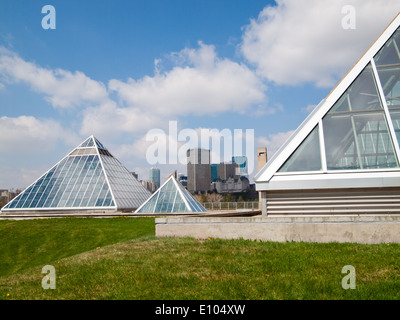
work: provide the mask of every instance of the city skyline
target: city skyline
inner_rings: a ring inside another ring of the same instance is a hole
[[[350,2],[357,20],[347,29],[346,24],[351,17],[343,9],[348,1],[304,1],[294,0],[233,2],[225,0],[196,2],[160,1],[103,1],[93,5],[76,1],[50,1],[55,10],[55,29],[43,29],[43,4],[5,0],[0,3],[0,169],[0,189],[23,189],[87,136],[94,135],[107,145],[128,169],[147,180],[149,169],[154,166],[147,161],[146,155],[150,142],[145,140],[147,133],[154,128],[167,131],[169,121],[176,121],[179,133],[187,128],[199,131],[203,129],[254,130],[254,148],[267,146],[269,158],[275,152],[344,75],[351,66],[373,42],[400,10],[398,1],[357,0]],[[185,173],[185,164],[167,164],[159,165],[162,178],[174,170]]]

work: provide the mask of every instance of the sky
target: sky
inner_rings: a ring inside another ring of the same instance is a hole
[[[229,160],[229,156],[250,153],[255,157],[257,147],[266,146],[270,158],[316,106],[335,86],[400,11],[400,2],[396,0],[133,0],[82,1],[69,0],[1,0],[0,5],[0,189],[26,188],[89,136],[94,135],[131,171],[138,173],[141,180],[149,180],[149,168],[156,166],[161,169],[161,181],[174,170],[186,174],[183,150],[208,142],[212,151],[212,162]],[[55,11],[42,10],[45,5],[51,5]],[[257,169],[251,165],[250,181]],[[201,139],[203,133],[209,133],[208,139]],[[232,140],[219,138],[231,134]],[[46,28],[53,21],[55,28]],[[221,141],[219,146],[209,141]]]

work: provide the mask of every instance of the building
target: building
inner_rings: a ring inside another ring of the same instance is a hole
[[[152,167],[149,171],[149,181],[154,183],[156,186],[156,188],[159,188],[160,186],[160,169]]]
[[[149,191],[152,193],[153,193],[158,189],[157,185],[154,182],[150,181],[142,180],[140,181],[143,186]]]
[[[10,191],[6,189],[0,189],[0,199],[6,203],[7,203],[17,196],[17,195],[22,191],[17,189],[14,193],[14,191]]]
[[[256,189],[261,192],[262,211],[264,215],[285,214],[377,214],[400,213],[400,27],[400,15],[398,15],[332,91],[311,113],[284,144],[255,176]]]
[[[169,213],[206,212],[206,210],[176,179],[172,174],[159,189],[146,201],[136,210],[136,213]]]
[[[265,147],[258,147],[257,150],[257,157],[258,171],[260,171],[264,166],[267,162],[267,148]]]
[[[138,180],[140,180],[138,178],[138,174],[134,172],[131,172],[132,175]]]
[[[190,193],[206,192],[210,190],[211,177],[210,154],[210,150],[205,149],[195,148],[187,151],[187,187]]]
[[[248,178],[244,176],[237,178],[230,177],[226,180],[218,180],[214,182],[212,182],[212,189],[221,194],[228,193],[233,193],[244,192],[248,190],[250,186]]]
[[[248,170],[247,157],[245,156],[233,156],[232,158],[232,162],[237,164],[236,173],[237,176],[248,176]]]
[[[178,173],[178,177],[177,179],[180,184],[184,187],[186,188],[187,186],[187,176],[181,173],[179,175]]]
[[[212,167],[210,168],[211,174],[211,182],[213,182],[217,180],[218,180],[218,164],[212,164],[210,166]]]
[[[2,209],[2,213],[35,212],[41,212],[56,211],[54,212],[93,210],[111,211],[137,209],[151,194],[142,185],[95,137],[91,136],[84,141],[23,191]]]
[[[226,180],[229,178],[238,178],[237,172],[238,166],[236,163],[222,163],[218,164],[218,178],[221,180]]]

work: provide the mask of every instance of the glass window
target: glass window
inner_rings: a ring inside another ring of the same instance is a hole
[[[323,126],[325,145],[327,166],[328,170],[374,169],[381,168],[392,168],[398,166],[394,151],[393,143],[389,131],[385,115],[375,82],[371,67],[369,64],[323,119]]]
[[[89,138],[84,141],[79,147],[83,147],[82,148],[84,147],[93,146],[93,142],[90,136]]]
[[[399,55],[400,49],[400,26],[396,31],[381,49],[376,55],[374,58],[375,62],[378,67],[381,66],[386,66],[400,63],[400,53]]]
[[[395,130],[398,143],[400,143],[400,126],[399,122],[400,116],[400,47],[400,27],[378,53],[374,58],[377,68],[378,73],[388,107],[392,122]]]
[[[321,155],[320,148],[319,133],[318,124],[312,131],[294,152],[283,165],[278,172],[287,172],[310,171],[318,171],[322,170]]]

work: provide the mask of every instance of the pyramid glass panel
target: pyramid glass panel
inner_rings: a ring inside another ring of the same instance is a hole
[[[382,86],[393,125],[395,130],[398,143],[400,143],[400,27],[397,30],[377,54],[374,59]]]
[[[141,204],[145,202],[151,194],[119,161],[108,153],[109,154],[100,154],[100,157],[115,199],[116,203],[123,203],[125,208],[138,208]]]
[[[398,65],[400,62],[400,26],[388,40],[375,56],[374,60],[377,66],[377,67],[382,66],[387,66]]]
[[[190,212],[206,212],[205,208],[200,205],[183,186],[172,177],[170,177],[142,206],[138,208],[137,213],[167,213]]]
[[[371,66],[369,64],[346,91],[338,101],[331,109],[323,119],[323,127],[326,153],[327,169],[332,170],[373,169],[384,168],[392,168],[398,166],[392,139],[389,130],[384,110],[381,102]]]
[[[310,171],[318,171],[322,170],[321,155],[320,149],[319,132],[318,125],[313,130],[284,164],[279,170],[279,172],[287,172]]]
[[[108,152],[102,144],[92,136],[86,140],[15,198],[2,209],[5,210],[51,210],[94,209],[98,208],[115,209],[119,208],[134,209],[138,207],[151,195],[124,166]]]
[[[95,137],[94,140],[98,148],[102,149],[106,149]]]

